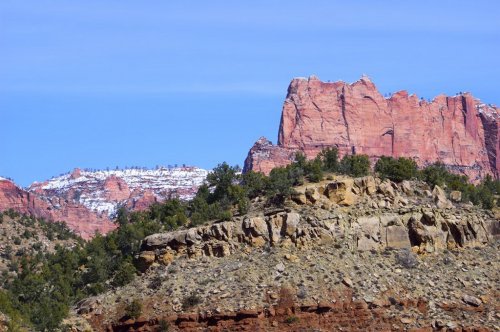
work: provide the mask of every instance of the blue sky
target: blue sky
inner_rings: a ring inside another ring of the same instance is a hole
[[[440,93],[454,94],[459,91],[469,91],[487,103],[500,104],[498,78],[500,74],[500,1],[181,1],[1,0],[0,6],[0,175],[10,177],[23,186],[76,168],[95,168],[187,164],[210,168],[222,161],[242,165],[248,149],[262,135],[276,141],[282,103],[292,77],[315,74],[324,80],[356,81],[363,73],[369,75],[383,93],[404,89],[428,99]]]

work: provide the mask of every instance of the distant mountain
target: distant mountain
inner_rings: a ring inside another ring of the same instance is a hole
[[[245,162],[244,171],[254,170],[269,173],[272,168],[289,164],[294,158],[296,152],[301,151],[309,158],[313,158],[325,147],[337,147],[341,156],[348,154],[366,154],[374,161],[382,156],[405,157],[414,158],[420,167],[439,161],[455,172],[467,175],[472,181],[476,182],[488,174],[498,178],[500,170],[500,112],[496,106],[483,103],[469,93],[459,93],[454,96],[439,95],[432,100],[427,101],[405,91],[401,91],[385,96],[380,93],[368,77],[364,76],[359,80],[351,84],[344,82],[324,82],[312,76],[308,78],[296,78],[290,83],[283,107],[277,145],[273,145],[265,138],[259,139],[251,149]]]
[[[115,216],[118,208],[122,205],[130,210],[142,210],[148,208],[152,203],[175,197],[184,200],[192,199],[207,176],[208,171],[197,167],[177,167],[173,168],[108,170],[92,171],[76,169],[70,173],[56,177],[40,183],[36,182],[24,190],[8,179],[0,178],[0,211],[11,208],[19,212],[56,221],[65,221],[71,229],[84,238],[91,238],[96,231],[105,234],[116,227],[112,220]]]
[[[91,237],[98,231],[104,234],[116,228],[116,226],[107,216],[90,210],[82,205],[72,201],[67,201],[63,198],[54,197],[50,200],[46,198],[22,189],[10,180],[4,178],[0,178],[0,211],[12,209],[15,211],[52,221],[64,221],[70,229],[78,235],[86,239]]]
[[[33,183],[27,190],[41,196],[48,200],[55,198],[63,198],[68,201],[78,203],[97,213],[103,213],[112,218],[116,213],[119,206],[124,206],[132,210],[141,210],[146,208],[155,201],[162,201],[168,198],[174,197],[184,200],[191,199],[196,193],[199,187],[206,178],[208,171],[197,167],[175,167],[177,168],[136,169],[89,171],[77,169],[68,174],[53,178],[42,183]]]

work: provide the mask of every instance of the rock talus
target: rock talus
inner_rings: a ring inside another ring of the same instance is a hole
[[[251,170],[269,173],[272,168],[289,164],[298,150],[305,153],[307,157],[313,158],[325,147],[337,147],[341,156],[347,154],[366,154],[374,160],[381,156],[406,157],[414,158],[421,167],[439,161],[454,171],[468,176],[475,182],[489,173],[497,179],[500,171],[499,112],[497,106],[487,105],[466,92],[450,97],[441,94],[429,102],[403,91],[396,92],[389,98],[385,98],[368,78],[364,77],[351,84],[343,82],[323,82],[312,75],[309,79],[298,78],[291,81],[283,107],[277,145],[273,145],[266,138],[260,138],[251,149],[245,162],[244,172]]]

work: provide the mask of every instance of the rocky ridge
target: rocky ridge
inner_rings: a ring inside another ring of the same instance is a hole
[[[47,200],[62,199],[80,204],[97,213],[104,213],[111,217],[115,216],[118,206],[124,206],[132,210],[141,210],[158,201],[162,201],[168,198],[176,197],[182,200],[188,200],[194,197],[199,187],[206,178],[208,171],[200,168],[187,166],[187,167],[148,169],[135,169],[88,171],[77,169],[68,174],[53,178],[41,183],[34,183],[27,190],[35,193]]]
[[[131,210],[145,210],[154,202],[160,202],[168,198],[175,197],[185,200],[192,198],[205,179],[208,171],[195,167],[177,167],[175,168],[161,168],[153,170],[143,169],[133,169],[102,171],[88,171],[77,169],[70,173],[39,183],[35,182],[28,189],[22,189],[13,182],[5,178],[0,178],[0,211],[12,209],[20,213],[31,215],[53,221],[65,221],[69,228],[85,239],[91,238],[97,230],[100,234],[105,234],[117,227],[112,220],[115,216],[118,207],[123,206]]]
[[[427,331],[443,328],[452,331],[472,330],[491,331],[498,329],[497,285],[499,221],[492,213],[459,202],[457,195],[448,196],[438,187],[432,191],[422,182],[393,183],[369,176],[355,179],[335,177],[317,184],[309,184],[296,188],[296,193],[283,209],[267,208],[259,198],[255,200],[249,213],[226,222],[218,222],[194,228],[152,235],[145,239],[137,263],[145,273],[130,285],[80,303],[75,310],[75,315],[89,323],[96,329],[120,331],[130,329],[155,330],[163,319],[175,330],[192,331],[203,329],[214,331],[234,330],[299,331],[306,327],[324,331],[332,329],[358,331],[406,330]],[[142,317],[135,320],[122,316],[125,304],[133,298],[141,299],[145,307]]]
[[[373,161],[382,156],[405,157],[414,158],[421,167],[437,161],[444,163],[450,170],[467,175],[472,181],[476,181],[488,174],[498,178],[500,170],[500,138],[499,133],[500,115],[497,106],[484,104],[469,93],[461,93],[455,96],[439,95],[429,102],[403,91],[396,92],[386,99],[368,77],[364,76],[359,80],[351,84],[343,82],[323,82],[314,76],[307,78],[296,78],[290,83],[282,112],[277,146],[265,138],[259,139],[251,149],[245,162],[244,172],[251,170],[269,173],[272,168],[289,164],[298,150],[313,159],[324,147],[338,147],[340,155],[356,153],[367,154]]]
[[[0,180],[0,211],[12,209],[20,213],[34,216],[51,221],[64,221],[70,229],[83,238],[87,239],[91,237],[98,231],[103,235],[117,227],[106,215],[99,214],[92,211],[80,204],[60,199],[54,199],[49,201],[36,194],[32,193],[21,188],[11,181],[6,179]]]

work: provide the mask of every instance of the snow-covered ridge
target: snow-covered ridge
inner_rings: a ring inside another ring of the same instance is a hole
[[[153,194],[155,199],[160,201],[172,196],[185,200],[193,198],[198,188],[206,178],[208,171],[197,167],[183,167],[167,168],[162,167],[155,169],[143,169],[137,168],[118,170],[105,170],[91,171],[76,169],[73,172],[56,177],[42,183],[33,183],[27,190],[38,194],[48,200],[61,199],[81,204],[96,212],[109,214],[108,216],[113,217],[118,207],[124,205],[131,207],[147,193]]]

